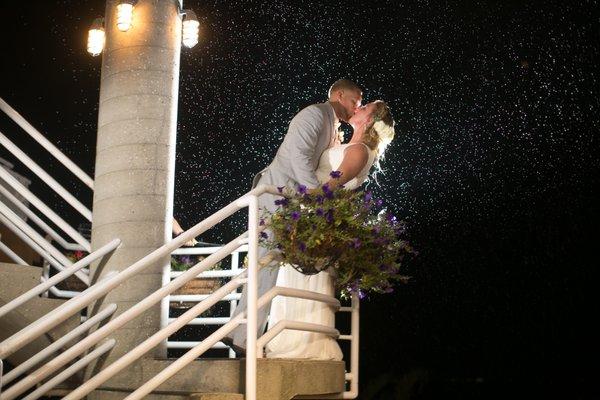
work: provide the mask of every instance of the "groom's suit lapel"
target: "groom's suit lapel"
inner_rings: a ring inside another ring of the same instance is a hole
[[[328,147],[332,147],[335,138],[334,137],[334,125],[335,117],[333,108],[330,104],[326,102],[327,103],[323,103],[327,116],[327,124],[325,128],[326,130],[325,134],[327,135],[328,139],[327,144],[328,142]]]

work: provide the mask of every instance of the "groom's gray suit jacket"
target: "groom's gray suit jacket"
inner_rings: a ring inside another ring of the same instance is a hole
[[[315,173],[322,153],[334,144],[337,137],[335,126],[337,119],[333,108],[329,102],[309,106],[300,111],[291,121],[286,135],[271,164],[257,175],[253,181],[253,187],[259,184],[264,184],[294,188],[299,184],[312,188],[318,187],[319,183]],[[259,272],[258,293],[259,297],[275,286],[279,269],[266,267]],[[241,325],[231,333],[235,345],[245,348],[246,332],[245,325]],[[278,197],[269,194],[265,194],[259,198],[259,208],[273,211],[278,207],[273,203]],[[270,305],[258,311],[258,336],[262,335],[266,326],[269,309]],[[246,287],[243,293],[234,315],[246,309]],[[266,253],[266,249],[259,247],[259,258]]]
[[[320,185],[315,174],[322,152],[332,146],[337,136],[334,126],[336,121],[335,113],[329,102],[309,106],[300,111],[290,122],[288,131],[273,160],[270,165],[256,176],[253,181],[253,187],[260,183],[274,185],[295,187],[298,183],[313,189]]]

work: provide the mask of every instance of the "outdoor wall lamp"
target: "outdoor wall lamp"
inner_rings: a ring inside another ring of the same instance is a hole
[[[117,26],[119,30],[123,32],[127,31],[131,28],[133,17],[133,11],[135,0],[121,0],[117,6]]]
[[[102,51],[104,47],[105,41],[105,33],[103,25],[105,19],[101,18],[96,18],[90,28],[88,33],[87,50],[92,56],[98,56]]]
[[[199,36],[199,22],[195,13],[191,10],[184,10],[183,14],[184,18],[183,23],[182,42],[185,47],[191,48],[195,46],[198,42]]]

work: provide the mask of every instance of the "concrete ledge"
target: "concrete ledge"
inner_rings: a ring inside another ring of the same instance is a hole
[[[0,342],[16,333],[37,319],[51,312],[67,300],[53,299],[36,297],[6,315],[0,319]],[[42,268],[15,264],[0,263],[0,305],[6,304],[23,293],[39,284]],[[8,361],[15,365],[19,364],[49,345],[52,341],[57,339],[76,327],[80,322],[79,312],[60,324],[45,335],[41,335],[32,342],[9,357]]]
[[[260,400],[288,400],[297,395],[314,395],[343,392],[345,388],[345,366],[343,361],[300,360],[296,359],[258,359],[258,391]],[[245,389],[245,359],[206,359],[195,361],[161,385],[154,393],[158,395],[181,396],[206,396],[194,398],[206,400],[211,399],[210,394],[215,399],[222,399],[214,396],[224,394],[230,395],[243,393]],[[127,368],[127,372],[115,376],[101,387],[101,391],[130,392],[154,376],[173,362],[173,360],[163,360],[145,359]]]
[[[195,394],[191,394],[189,397],[190,400],[244,400],[244,395],[235,393],[197,393]]]

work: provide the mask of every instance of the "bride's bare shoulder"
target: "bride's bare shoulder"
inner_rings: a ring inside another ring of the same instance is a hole
[[[369,157],[369,148],[362,143],[349,143],[341,146],[345,147],[343,150],[344,154],[344,158],[347,158],[359,162],[366,163]]]

